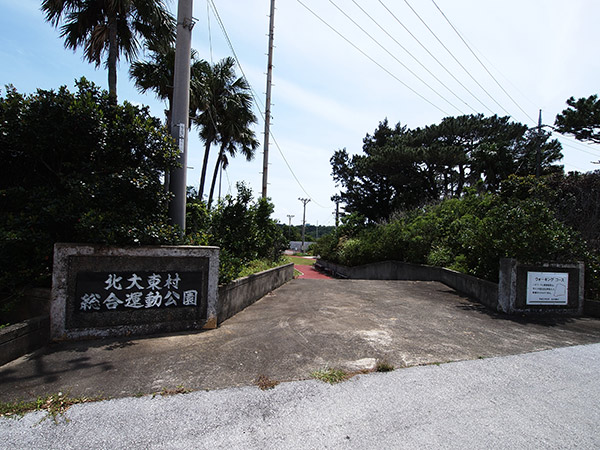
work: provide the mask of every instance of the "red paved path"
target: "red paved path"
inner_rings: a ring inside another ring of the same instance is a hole
[[[303,275],[300,275],[299,278],[304,279],[330,279],[332,278],[316,270],[313,265],[300,265],[294,264],[295,269],[303,273]]]

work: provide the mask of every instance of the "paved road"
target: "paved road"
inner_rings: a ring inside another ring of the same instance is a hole
[[[176,448],[181,449],[361,449],[402,448],[449,449],[600,448],[600,343],[520,355],[409,368],[383,374],[362,375],[344,383],[332,386],[316,381],[285,382],[269,392],[249,387],[183,394],[170,397],[128,398],[74,406],[56,423],[40,412],[29,414],[21,419],[0,419],[0,448],[37,449],[43,448],[80,449]]]
[[[294,268],[302,274],[297,278],[304,279],[330,279],[333,278],[321,272],[317,271],[313,265],[302,265],[294,264]]]
[[[495,314],[457,294],[443,284],[431,282],[343,280],[298,280],[293,280],[225,322],[216,330],[145,337],[97,340],[58,344],[0,367],[0,401],[28,399],[61,391],[74,396],[93,396],[120,397],[157,392],[179,386],[199,390],[253,385],[260,374],[279,381],[305,380],[314,371],[328,366],[353,371],[373,367],[378,360],[386,360],[398,368],[426,364],[502,356],[576,345],[600,343],[600,320],[591,318],[546,320],[537,322]]]

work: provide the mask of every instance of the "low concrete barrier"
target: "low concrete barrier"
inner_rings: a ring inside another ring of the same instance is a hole
[[[474,299],[494,310],[498,310],[498,284],[469,275],[443,268],[395,261],[386,261],[352,267],[343,266],[319,259],[315,264],[323,269],[331,272],[335,275],[353,279],[407,280],[414,281],[439,281],[461,293]]]
[[[50,321],[49,316],[39,316],[16,324],[10,325],[0,330],[0,366],[30,352],[34,351],[42,347],[48,343],[50,339]]]
[[[262,297],[293,278],[294,270],[294,265],[291,263],[286,265],[271,269],[236,280],[226,285],[219,287],[218,294],[218,322],[219,324],[236,314]]]

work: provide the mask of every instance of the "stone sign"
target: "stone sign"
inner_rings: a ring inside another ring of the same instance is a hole
[[[61,244],[56,244],[55,249],[51,314],[51,333],[53,339],[72,339],[97,336],[112,336],[215,327],[217,310],[218,247],[166,246],[126,248]]]
[[[513,259],[506,258],[500,261],[500,267],[498,291],[498,298],[499,310],[511,314],[550,314],[579,315],[583,314],[584,294],[584,263],[548,263],[536,265],[521,263]]]

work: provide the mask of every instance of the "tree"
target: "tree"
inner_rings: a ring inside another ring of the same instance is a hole
[[[167,10],[163,0],[43,0],[41,8],[46,15],[46,20],[56,28],[60,27],[60,36],[65,39],[65,47],[74,50],[84,46],[84,58],[98,67],[104,60],[108,73],[109,95],[116,103],[117,91],[117,64],[121,53],[129,61],[137,55],[141,44],[140,39],[150,42],[173,42],[175,34],[175,19]]]
[[[541,150],[541,165],[544,174],[562,172],[562,167],[553,164],[562,157],[560,142],[549,139],[550,135],[510,121],[508,117],[470,115],[444,118],[441,123],[411,130],[398,124],[394,129],[390,128],[387,121],[380,123],[373,136],[368,135],[364,140],[363,153],[350,157],[345,150],[337,150],[331,159],[333,180],[343,188],[339,196],[346,204],[346,211],[360,214],[372,222],[387,220],[397,211],[406,211],[433,201],[462,196],[466,187],[476,187],[481,191],[496,192],[502,181],[512,174],[535,174],[537,149]]]
[[[244,78],[236,78],[235,69],[235,59],[228,57],[215,64],[205,66],[206,71],[191,85],[192,95],[199,108],[200,114],[193,119],[193,123],[200,129],[199,135],[205,144],[205,150],[198,194],[203,198],[208,162],[211,146],[216,143],[221,143],[222,152],[217,159],[217,167],[223,161],[222,156],[228,150],[232,156],[239,148],[247,157],[258,145],[249,126],[256,121],[251,109],[249,87]]]
[[[161,175],[177,165],[177,147],[158,119],[150,116],[147,108],[141,108],[125,102],[122,106],[115,104],[106,92],[83,79],[77,83],[77,92],[71,93],[65,86],[56,91],[38,90],[36,94],[25,96],[10,87],[0,101],[0,202],[0,291],[10,290],[18,281],[30,283],[48,279],[52,265],[52,247],[55,242],[81,242],[126,245],[175,243],[177,234],[168,224],[167,208],[169,196],[161,187]]]
[[[208,208],[210,209],[213,197],[218,172],[220,167],[226,168],[228,164],[227,154],[233,158],[238,152],[244,155],[247,161],[253,160],[256,148],[260,145],[250,126],[258,121],[252,111],[252,103],[250,94],[246,91],[250,89],[244,81],[245,86],[243,91],[233,93],[226,101],[225,106],[220,122],[220,150],[215,164],[208,201]]]
[[[600,101],[597,95],[592,95],[587,98],[581,98],[576,101],[574,97],[570,97],[566,102],[569,107],[556,116],[555,125],[558,132],[565,134],[572,134],[578,140],[596,143],[600,143]]]
[[[153,46],[149,49],[151,53],[149,61],[136,61],[132,63],[130,70],[130,78],[134,80],[136,88],[142,93],[149,91],[153,91],[159,99],[167,102],[168,109],[165,112],[167,128],[171,131],[172,103],[173,99],[175,48],[170,42],[168,45]],[[206,72],[208,63],[203,60],[199,60],[196,51],[192,49],[191,58],[190,76],[192,83],[204,73]],[[196,114],[197,107],[194,103],[195,98],[190,95],[190,118]]]

